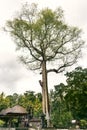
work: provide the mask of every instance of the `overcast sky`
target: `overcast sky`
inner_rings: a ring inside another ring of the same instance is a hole
[[[3,92],[8,95],[9,94],[17,93],[20,94],[30,90],[33,91],[37,92],[41,92],[41,90],[40,86],[38,82],[41,77],[38,73],[34,73],[28,70],[18,61],[17,54],[15,51],[15,45],[12,40],[10,36],[6,33],[2,31],[2,27],[6,24],[4,23],[13,16],[14,16],[15,12],[20,10],[22,4],[26,2],[33,3],[37,3],[40,8],[48,7],[52,9],[54,9],[57,7],[62,7],[63,11],[64,10],[65,21],[71,25],[76,26],[82,29],[84,33],[82,36],[86,43],[85,42],[85,47],[83,50],[83,56],[78,62],[77,66],[87,67],[87,26],[87,0],[0,0],[0,93]],[[60,76],[56,75],[50,74],[48,78],[49,80],[49,90],[55,85],[61,82],[65,81],[63,74],[59,75]]]

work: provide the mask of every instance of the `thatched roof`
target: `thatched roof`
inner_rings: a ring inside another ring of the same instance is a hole
[[[23,114],[27,114],[28,113],[24,107],[17,105],[13,107],[12,106],[11,113],[16,113]]]
[[[0,116],[1,115],[5,116],[3,115],[10,115],[8,114],[13,115],[17,115],[15,114],[20,115],[24,115],[28,113],[25,108],[19,105],[18,105],[14,106],[15,107],[5,109],[0,112]]]

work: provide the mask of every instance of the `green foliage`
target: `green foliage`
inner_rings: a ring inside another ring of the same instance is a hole
[[[51,120],[52,122],[54,127],[63,128],[69,128],[71,124],[70,123],[72,119],[73,119],[72,114],[71,112],[67,110],[66,104],[64,100],[65,85],[61,83],[61,84],[55,86],[55,90],[53,91],[51,91]]]
[[[75,70],[66,74],[67,78],[67,83],[66,94],[65,98],[67,106],[70,111],[72,111],[73,115],[75,119],[83,119],[87,118],[87,114],[85,112],[87,109],[87,103],[86,105],[87,99],[87,69],[82,69],[81,67],[77,67]]]
[[[50,94],[51,98],[51,118],[54,125],[58,127],[69,127],[71,125],[70,123],[72,119],[74,119],[80,122],[79,125],[82,127],[86,128],[87,126],[87,120],[86,122],[87,118],[87,112],[86,114],[87,108],[87,68],[82,69],[81,67],[77,67],[76,69],[75,67],[75,70],[66,73],[66,79],[67,85],[65,85],[62,83],[58,85],[54,86],[54,91],[52,90]]]
[[[87,128],[87,120],[82,119],[81,118],[80,123],[81,128]]]
[[[25,4],[19,14],[12,20],[7,21],[6,27],[5,29],[9,32],[14,39],[17,46],[17,50],[23,51],[22,52],[20,58],[22,62],[28,66],[29,68],[33,70],[40,69],[42,68],[41,64],[44,61],[50,64],[51,63],[55,64],[54,61],[57,61],[57,66],[53,69],[48,68],[50,71],[47,72],[53,71],[57,73],[64,71],[65,68],[74,64],[77,60],[80,55],[80,53],[82,46],[84,43],[84,42],[81,38],[81,30],[76,27],[68,26],[65,22],[63,14],[63,10],[61,8],[57,8],[57,9],[53,11],[52,9],[46,8],[40,10],[38,9],[36,4],[32,4],[32,5]]]
[[[57,102],[55,109],[53,109],[52,113],[51,113],[52,115],[51,115],[51,119],[54,127],[58,127],[58,128],[69,128],[70,127],[71,123],[70,123],[73,118],[71,112],[70,112],[65,108],[66,106],[64,106],[64,103],[58,104]],[[57,105],[58,104],[58,105]]]
[[[33,111],[30,113],[32,113],[34,117],[39,117],[42,111],[42,97],[41,93],[37,93],[36,95],[33,91],[27,91],[23,94],[17,95],[19,94],[15,93],[12,95],[5,96],[3,92],[3,95],[1,92],[0,98],[1,102],[0,103],[0,110],[5,109],[9,107],[12,107],[18,104],[22,106],[28,110],[30,107],[31,110],[29,111]]]
[[[5,123],[3,120],[0,120],[0,127],[3,127]]]
[[[4,109],[8,107],[8,101],[5,97],[4,93],[2,92],[0,95],[0,112],[3,108]]]

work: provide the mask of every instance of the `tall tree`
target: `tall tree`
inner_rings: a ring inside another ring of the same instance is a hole
[[[58,8],[55,10],[54,11],[48,8],[43,9],[41,10],[37,9],[37,5],[35,4],[30,5],[26,4],[25,4],[19,14],[13,20],[7,21],[7,28],[6,30],[10,32],[11,35],[14,39],[17,46],[17,50],[21,50],[22,52],[20,57],[21,61],[29,67],[29,69],[34,70],[40,69],[42,76],[42,81],[43,101],[43,113],[46,114],[46,117],[49,123],[49,114],[50,116],[49,109],[49,104],[48,91],[47,74],[48,72],[52,72],[59,73],[64,71],[66,67],[68,67],[74,64],[80,56],[81,48],[84,42],[81,38],[81,30],[76,27],[71,27],[66,24],[64,20],[63,14],[63,10],[59,8]],[[50,65],[50,62],[52,66],[48,66]]]

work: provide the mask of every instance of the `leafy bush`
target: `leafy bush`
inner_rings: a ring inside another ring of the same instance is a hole
[[[4,126],[5,122],[2,120],[0,120],[0,127]]]
[[[81,119],[83,120],[80,120],[81,129],[82,128],[87,128],[87,120]]]

